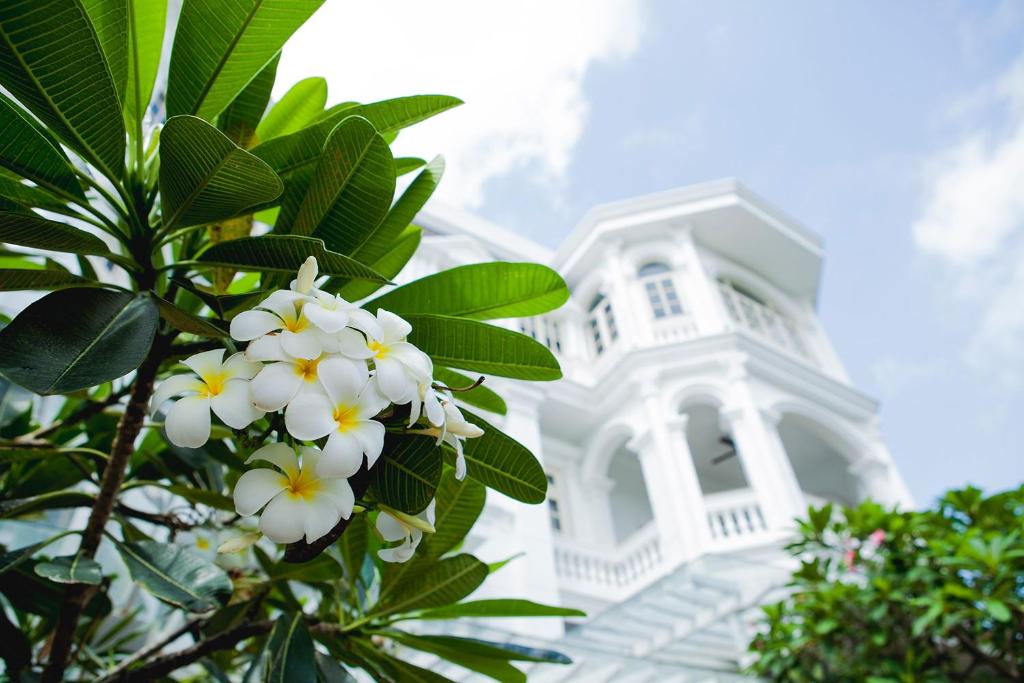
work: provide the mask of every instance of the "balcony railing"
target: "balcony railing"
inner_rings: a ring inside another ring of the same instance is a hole
[[[719,544],[732,544],[739,540],[746,540],[762,534],[767,531],[767,525],[753,489],[739,489],[719,493],[706,495],[704,499],[712,541]]]
[[[561,541],[555,546],[555,565],[558,576],[571,590],[592,593],[597,597],[611,597],[621,591],[628,593],[637,590],[658,576],[657,569],[662,565],[662,555],[656,526],[651,522],[636,533],[623,544],[610,553]]]
[[[807,346],[794,321],[775,310],[724,283],[719,283],[719,289],[726,309],[733,323],[775,346],[808,360],[813,360]]]

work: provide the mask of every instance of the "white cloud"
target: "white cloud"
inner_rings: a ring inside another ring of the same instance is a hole
[[[984,128],[968,131],[960,141],[931,160],[926,167],[925,200],[919,219],[913,224],[913,236],[919,249],[944,263],[952,280],[951,297],[977,309],[978,321],[965,352],[966,359],[976,365],[1003,371],[1020,366],[1024,360],[1024,241],[1024,55],[1002,78],[956,104],[959,115],[983,116],[993,123]],[[1008,380],[1020,381],[1022,372],[1003,372]]]
[[[298,32],[286,48],[278,71],[276,97],[295,81],[313,74],[328,78],[331,103],[348,100],[370,101],[409,94],[438,93],[455,95],[466,101],[466,105],[402,133],[396,145],[401,153],[422,156],[444,153],[449,165],[439,195],[447,201],[471,208],[481,204],[485,181],[526,165],[541,170],[543,183],[556,187],[567,169],[588,114],[582,86],[588,68],[596,62],[624,59],[637,48],[642,31],[641,0],[523,0],[513,3],[449,0],[442,2],[395,0],[366,3],[329,2]]]

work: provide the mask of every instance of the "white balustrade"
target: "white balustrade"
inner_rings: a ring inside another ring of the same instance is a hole
[[[688,315],[678,315],[666,318],[654,320],[652,323],[653,337],[657,345],[692,339],[698,336],[696,326],[692,317]]]
[[[716,542],[728,541],[760,535],[768,529],[753,489],[738,489],[704,496],[712,540]]]
[[[595,593],[600,597],[609,596],[608,589],[623,590],[630,593],[646,585],[658,575],[657,570],[662,564],[662,557],[657,530],[653,523],[649,523],[611,553],[572,544],[563,540],[556,541],[555,552],[556,571],[560,579],[571,589]]]
[[[725,307],[733,323],[743,329],[772,344],[807,360],[813,360],[804,340],[795,322],[786,316],[724,283],[718,283]]]

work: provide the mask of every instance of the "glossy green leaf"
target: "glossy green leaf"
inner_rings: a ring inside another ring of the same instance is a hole
[[[394,159],[396,172],[396,176],[401,176],[423,167],[427,163],[425,159],[414,157],[398,157]]]
[[[128,0],[80,0],[94,29],[109,72],[110,77],[120,100],[123,101],[128,74],[128,41],[129,17]]]
[[[506,403],[499,395],[483,383],[467,391],[458,391],[453,394],[456,401],[500,415],[505,415],[507,411]],[[451,388],[464,388],[474,385],[475,379],[446,368],[435,366],[433,378],[435,382]]]
[[[34,570],[37,575],[59,583],[82,583],[94,585],[99,585],[102,581],[103,575],[101,565],[95,560],[79,555],[57,557],[36,564]]]
[[[427,669],[417,666],[397,657],[391,656],[372,643],[358,638],[350,638],[348,648],[353,653],[359,666],[370,672],[374,679],[382,683],[398,682],[405,683],[455,683],[451,679]]]
[[[380,307],[400,315],[415,313],[438,314],[482,320],[490,319],[530,317],[558,308],[568,300],[569,292],[563,279],[554,271],[546,266],[530,263],[491,262],[459,266],[424,277],[392,290],[365,304],[370,311]]]
[[[269,656],[269,669],[266,679],[267,683],[317,683],[317,670],[313,643],[301,612],[297,612],[280,616],[271,633],[268,646]]]
[[[0,575],[0,591],[16,610],[39,615],[48,620],[56,620],[66,599],[67,588],[35,574],[34,569],[37,560],[30,560],[23,566],[17,567],[10,571]],[[88,602],[83,612],[83,616],[88,617],[106,616],[112,611],[110,599],[105,591],[96,591],[93,598]]]
[[[35,290],[47,290],[58,289],[70,286],[84,286],[89,284],[88,280],[65,271],[26,269],[12,269],[2,268],[0,272],[0,291]]]
[[[385,278],[368,267],[340,254],[326,249],[321,239],[289,235],[267,235],[233,240],[213,245],[199,256],[199,262],[210,265],[232,266],[240,270],[268,272],[296,273],[307,257],[313,256],[317,259],[320,275],[334,275],[385,283]]]
[[[223,570],[206,560],[187,552],[179,546],[152,541],[142,541],[135,543],[116,543],[117,548],[133,579],[157,598],[192,612],[205,612],[226,604],[232,592],[232,582]]]
[[[484,486],[471,478],[467,477],[460,481],[455,478],[453,469],[449,469],[444,472],[437,490],[434,526],[436,533],[425,536],[418,551],[424,559],[433,559],[443,555],[459,545],[470,531],[482,512],[486,498],[486,490]]]
[[[194,315],[155,295],[153,295],[159,310],[160,316],[177,330],[204,337],[220,338],[229,336],[227,327],[214,320]]]
[[[232,498],[217,492],[193,487],[183,484],[173,484],[166,487],[168,491],[185,499],[192,503],[205,505],[217,509],[229,512],[235,512],[235,506]]]
[[[1010,610],[1005,603],[997,599],[989,599],[985,601],[985,603],[988,613],[996,620],[1002,622],[1009,622],[1012,617]]]
[[[328,88],[326,80],[320,77],[310,77],[295,83],[273,106],[266,114],[256,129],[257,139],[261,142],[293,133],[309,124],[322,112],[328,96]]]
[[[402,316],[413,326],[408,340],[430,356],[437,365],[523,380],[546,381],[558,379],[562,376],[558,362],[546,347],[526,335],[478,321],[439,315],[406,315]]]
[[[303,168],[315,165],[329,135],[344,118],[355,115],[367,119],[379,133],[395,131],[422,121],[462,103],[458,98],[436,95],[422,95],[392,99],[365,105],[347,106],[327,114],[315,123],[292,134],[272,139],[253,148],[252,152],[268,163],[283,178]]]
[[[0,518],[13,518],[45,510],[62,509],[89,506],[95,501],[94,497],[86,492],[59,490],[24,498],[11,499],[0,501]]]
[[[13,550],[0,553],[0,575],[16,567],[30,558],[36,553],[60,538],[64,537],[68,533],[61,533],[39,542]]]
[[[201,119],[191,116],[180,116],[169,119],[160,136],[160,184],[164,226],[168,228],[214,222],[238,215],[246,209],[274,199],[281,194],[283,187],[280,179],[264,162],[238,147],[222,133]]]
[[[39,208],[66,214],[68,209],[65,201],[49,191],[37,186],[27,184],[4,167],[0,172],[0,210],[7,210],[16,212],[27,213],[26,209],[33,208]]]
[[[373,263],[387,256],[394,247],[397,239],[410,224],[434,192],[440,181],[444,171],[444,159],[438,156],[421,172],[417,176],[389,210],[383,220],[351,253],[352,257],[364,263]]]
[[[65,224],[43,218],[37,215],[5,211],[0,211],[0,242],[39,249],[84,254],[102,255],[109,253],[106,244],[98,237],[92,234]]]
[[[430,609],[415,613],[408,618],[423,620],[447,620],[465,617],[480,618],[528,617],[585,617],[586,613],[575,609],[545,605],[526,600],[516,599],[485,599],[454,604]]]
[[[488,659],[503,659],[503,660],[569,664],[572,660],[562,653],[553,650],[538,648],[534,648],[473,638],[442,635],[424,635],[415,637],[422,642],[429,643],[436,648],[435,653],[446,652],[460,652],[466,655]]]
[[[167,110],[169,115],[193,114],[212,122],[281,49],[290,36],[323,4],[323,0],[193,0],[183,4],[176,31],[170,59],[167,90]]]
[[[436,640],[431,636],[421,636],[403,632],[395,629],[389,629],[382,634],[388,638],[406,647],[431,654],[502,683],[525,683],[527,679],[525,673],[500,658],[482,656],[468,648],[463,648],[449,642]]]
[[[137,123],[143,120],[151,98],[159,64],[163,43],[167,13],[167,0],[128,0],[128,67],[123,110],[130,130],[134,130]]]
[[[355,582],[361,571],[368,544],[368,533],[367,514],[354,514],[348,526],[337,543],[346,579],[351,583]]]
[[[363,244],[388,212],[395,188],[394,168],[390,149],[367,120],[357,117],[350,117],[342,121],[328,138],[302,203],[292,224],[282,226],[283,214],[279,219],[276,229],[286,229],[296,235],[310,235],[323,239],[328,248],[348,256]]]
[[[462,554],[440,560],[414,576],[409,576],[387,597],[387,601],[377,606],[373,612],[380,614],[394,614],[408,611],[442,606],[457,602],[477,589],[487,576],[487,566],[471,555]]]
[[[541,465],[528,449],[484,420],[468,411],[463,410],[468,421],[484,429],[485,433],[480,437],[466,440],[464,447],[468,476],[501,493],[525,503],[536,504],[544,502],[547,490],[547,478]]]
[[[80,0],[17,0],[0,4],[0,81],[12,95],[63,139],[110,178],[120,179],[124,164],[125,132],[117,88],[108,68],[98,37]]]
[[[63,150],[52,141],[24,111],[4,96],[0,94],[0,165],[14,173],[60,195],[85,199],[82,189]]]
[[[396,240],[391,248],[384,256],[370,264],[371,268],[389,280],[395,277],[415,254],[422,239],[423,230],[417,226],[410,226]],[[329,280],[324,286],[327,291],[335,291],[348,301],[356,301],[372,294],[380,288],[383,283],[364,281]]]
[[[397,510],[411,514],[417,514],[427,507],[440,482],[443,466],[442,457],[435,439],[431,437],[402,435],[387,433],[385,437],[383,452],[371,471],[370,492],[376,500]]]
[[[147,354],[155,333],[159,314],[156,306],[148,295],[112,291],[96,288],[70,288],[51,293],[28,306],[0,333],[0,372],[16,383],[39,394],[66,393],[119,378],[138,367]]]
[[[279,52],[234,99],[218,117],[218,127],[237,145],[247,148],[259,140],[258,136],[254,138],[259,124],[269,102],[280,58]]]

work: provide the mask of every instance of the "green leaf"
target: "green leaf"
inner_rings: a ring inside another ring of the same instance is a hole
[[[71,288],[50,293],[26,308],[0,333],[0,373],[21,386],[40,394],[67,393],[119,378],[138,367],[146,356],[155,334],[159,315],[156,306],[148,295],[117,292],[96,288]]]
[[[449,620],[463,617],[486,618],[521,617],[585,617],[586,613],[576,609],[545,605],[526,600],[514,599],[488,599],[465,602],[426,610],[412,614],[408,618],[420,620]]]
[[[170,60],[167,91],[167,110],[169,115],[192,114],[212,121],[274,57],[293,33],[323,4],[323,0],[239,0],[231,2],[198,1],[184,2],[177,27]]]
[[[0,291],[35,290],[47,290],[58,289],[68,286],[85,286],[89,284],[88,280],[64,271],[25,269],[5,269],[0,269]]]
[[[457,401],[500,415],[505,415],[507,411],[506,403],[499,395],[484,384],[481,384],[467,391],[459,391],[453,394]],[[451,388],[460,388],[474,385],[474,380],[462,374],[446,368],[435,366],[433,379],[437,382]]]
[[[438,156],[418,175],[389,210],[382,222],[351,252],[352,257],[364,263],[370,264],[383,258],[394,248],[396,240],[411,223],[433,193],[442,178],[445,166],[443,157]]]
[[[82,4],[93,26],[118,98],[123,102],[128,71],[128,0],[82,0]]]
[[[279,52],[234,99],[218,118],[218,127],[236,144],[244,148],[250,147],[260,137],[253,137],[269,102],[280,58]]]
[[[41,562],[35,565],[34,570],[37,575],[61,583],[81,583],[95,585],[99,585],[102,581],[103,576],[100,564],[94,560],[83,557],[80,553],[72,556],[55,557],[50,560]]]
[[[0,165],[16,174],[60,195],[72,196],[84,199],[85,196],[65,154],[48,136],[43,134],[36,123],[9,99],[0,94]]]
[[[59,509],[88,506],[95,501],[94,497],[86,492],[61,490],[52,491],[25,498],[11,499],[0,501],[0,518],[12,518],[44,510]]]
[[[379,134],[398,130],[424,120],[462,103],[458,98],[436,95],[420,95],[393,99],[365,105],[352,106],[348,105],[328,113],[315,123],[292,134],[272,139],[253,148],[252,152],[265,161],[282,177],[313,165],[317,162],[328,136],[343,119],[349,116],[359,116],[368,120]]]
[[[480,437],[466,440],[464,447],[468,475],[495,490],[521,502],[532,504],[543,503],[547,490],[547,478],[541,465],[529,450],[484,420],[468,411],[462,411],[468,421],[484,429],[485,433]]]
[[[371,268],[389,280],[397,275],[413,256],[418,248],[422,238],[422,229],[417,226],[411,226],[400,235],[390,250],[384,256],[370,264]],[[343,284],[330,285],[336,280],[330,280],[325,285],[326,291],[335,291],[348,301],[355,301],[370,295],[381,287],[383,283],[377,283],[366,281],[336,281]]]
[[[0,81],[13,96],[109,178],[120,179],[124,165],[125,131],[117,89],[109,71],[99,40],[82,3],[78,0],[34,0],[28,3],[5,3],[0,6]]]
[[[0,574],[7,572],[27,560],[33,555],[60,538],[64,537],[68,533],[61,533],[42,541],[10,551],[0,553]]]
[[[516,644],[495,642],[472,638],[441,635],[425,635],[416,637],[422,641],[428,641],[436,647],[451,651],[459,651],[468,655],[484,658],[492,658],[516,661],[522,661],[564,664],[570,664],[572,660],[562,653],[552,650],[522,646]]]
[[[393,614],[418,609],[432,608],[455,603],[476,590],[488,574],[486,565],[471,555],[462,554],[452,557],[443,559],[429,566],[425,571],[409,577],[392,591],[385,602],[375,608],[374,614]]]
[[[164,228],[214,222],[241,214],[246,209],[275,199],[283,189],[282,181],[264,162],[238,147],[222,133],[201,119],[190,116],[180,116],[169,119],[160,136],[160,183]]]
[[[211,563],[187,552],[178,546],[151,541],[143,541],[135,543],[115,543],[134,580],[159,599],[192,612],[205,612],[226,604],[232,592],[232,582],[223,570]]]
[[[297,580],[305,582],[316,582],[335,581],[342,575],[342,569],[337,560],[326,554],[322,554],[313,559],[302,563],[279,562],[271,568],[269,575],[272,580]],[[350,528],[346,528],[344,536],[348,534]]]
[[[545,381],[558,379],[562,376],[558,362],[545,346],[525,335],[478,321],[439,315],[407,315],[402,316],[413,326],[408,340],[430,356],[437,365],[523,380]]]
[[[434,525],[436,532],[424,538],[419,551],[424,559],[438,558],[459,545],[463,540],[475,523],[482,511],[486,500],[486,490],[484,486],[468,477],[460,481],[455,478],[453,469],[448,469],[442,476],[436,495],[437,500]]]
[[[994,598],[990,598],[985,603],[988,613],[996,620],[1005,623],[1011,621],[1011,614],[1010,610],[1004,602]]]
[[[81,254],[103,255],[109,253],[106,244],[95,235],[59,222],[53,221],[31,214],[0,211],[0,242],[32,248]]]
[[[501,683],[526,683],[526,674],[499,658],[481,656],[471,650],[464,649],[455,644],[435,640],[433,636],[419,636],[392,629],[383,632],[382,635],[406,647],[429,653],[460,666],[488,677]]]
[[[230,266],[242,270],[269,272],[295,273],[308,256],[314,256],[317,260],[320,274],[341,276],[378,282],[386,282],[385,278],[371,269],[345,256],[326,249],[321,239],[289,235],[264,235],[233,240],[213,245],[198,257],[199,262],[208,265]]]
[[[342,666],[342,665],[329,656],[316,651],[315,656],[319,676],[318,680],[324,683],[356,683],[356,679],[351,676]]]
[[[344,533],[336,544],[339,550],[345,575],[350,584],[355,584],[362,568],[368,545],[368,532],[367,515],[363,513],[353,515]]]
[[[364,305],[369,309],[383,308],[399,315],[422,313],[445,315],[482,320],[490,319],[531,317],[558,308],[568,300],[569,292],[563,279],[553,270],[543,265],[528,263],[491,262],[460,266],[424,277],[392,290]]]
[[[348,642],[348,647],[352,652],[356,659],[357,664],[371,674],[372,678],[381,683],[455,683],[451,679],[387,654],[370,642],[357,638],[351,638]]]
[[[216,321],[196,316],[153,294],[154,299],[159,309],[160,316],[173,327],[178,330],[199,336],[221,338],[229,336],[228,330]]]
[[[416,170],[426,165],[426,161],[422,158],[410,157],[399,157],[394,159],[396,172],[396,176],[401,176]]]
[[[399,511],[411,514],[417,514],[426,508],[438,487],[443,467],[442,457],[435,439],[431,437],[402,435],[387,433],[385,437],[383,452],[371,471],[370,493],[380,502]]]
[[[33,404],[33,394],[0,376],[0,428],[6,427],[31,408]],[[24,449],[0,447],[0,462],[9,461],[11,450],[18,452],[25,450],[31,452],[47,451],[44,449]]]
[[[258,141],[263,142],[270,139],[293,133],[309,124],[323,111],[328,95],[328,88],[326,80],[320,77],[310,77],[295,83],[274,105],[266,114],[260,122],[256,130]]]
[[[357,117],[349,117],[339,124],[328,138],[302,203],[292,224],[286,223],[283,214],[274,228],[287,230],[298,235],[311,235],[323,239],[328,248],[346,255],[352,254],[366,240],[388,212],[395,188],[394,168],[390,148],[367,120]]]
[[[5,168],[0,168],[0,210],[7,210],[17,212],[27,213],[26,209],[37,208],[63,213],[68,211],[65,201],[38,186],[32,186],[24,183],[21,178]]]
[[[183,484],[174,484],[166,487],[168,491],[185,499],[192,503],[205,505],[217,509],[229,512],[235,512],[235,506],[233,500],[228,496],[209,490],[196,488]]]
[[[151,98],[160,60],[163,43],[167,13],[167,0],[128,0],[128,67],[123,110],[130,129],[134,131],[136,126],[143,120]]]
[[[281,615],[275,624],[270,636],[268,648],[270,654],[269,671],[266,679],[267,683],[316,683],[317,677],[313,643],[301,612]]]

